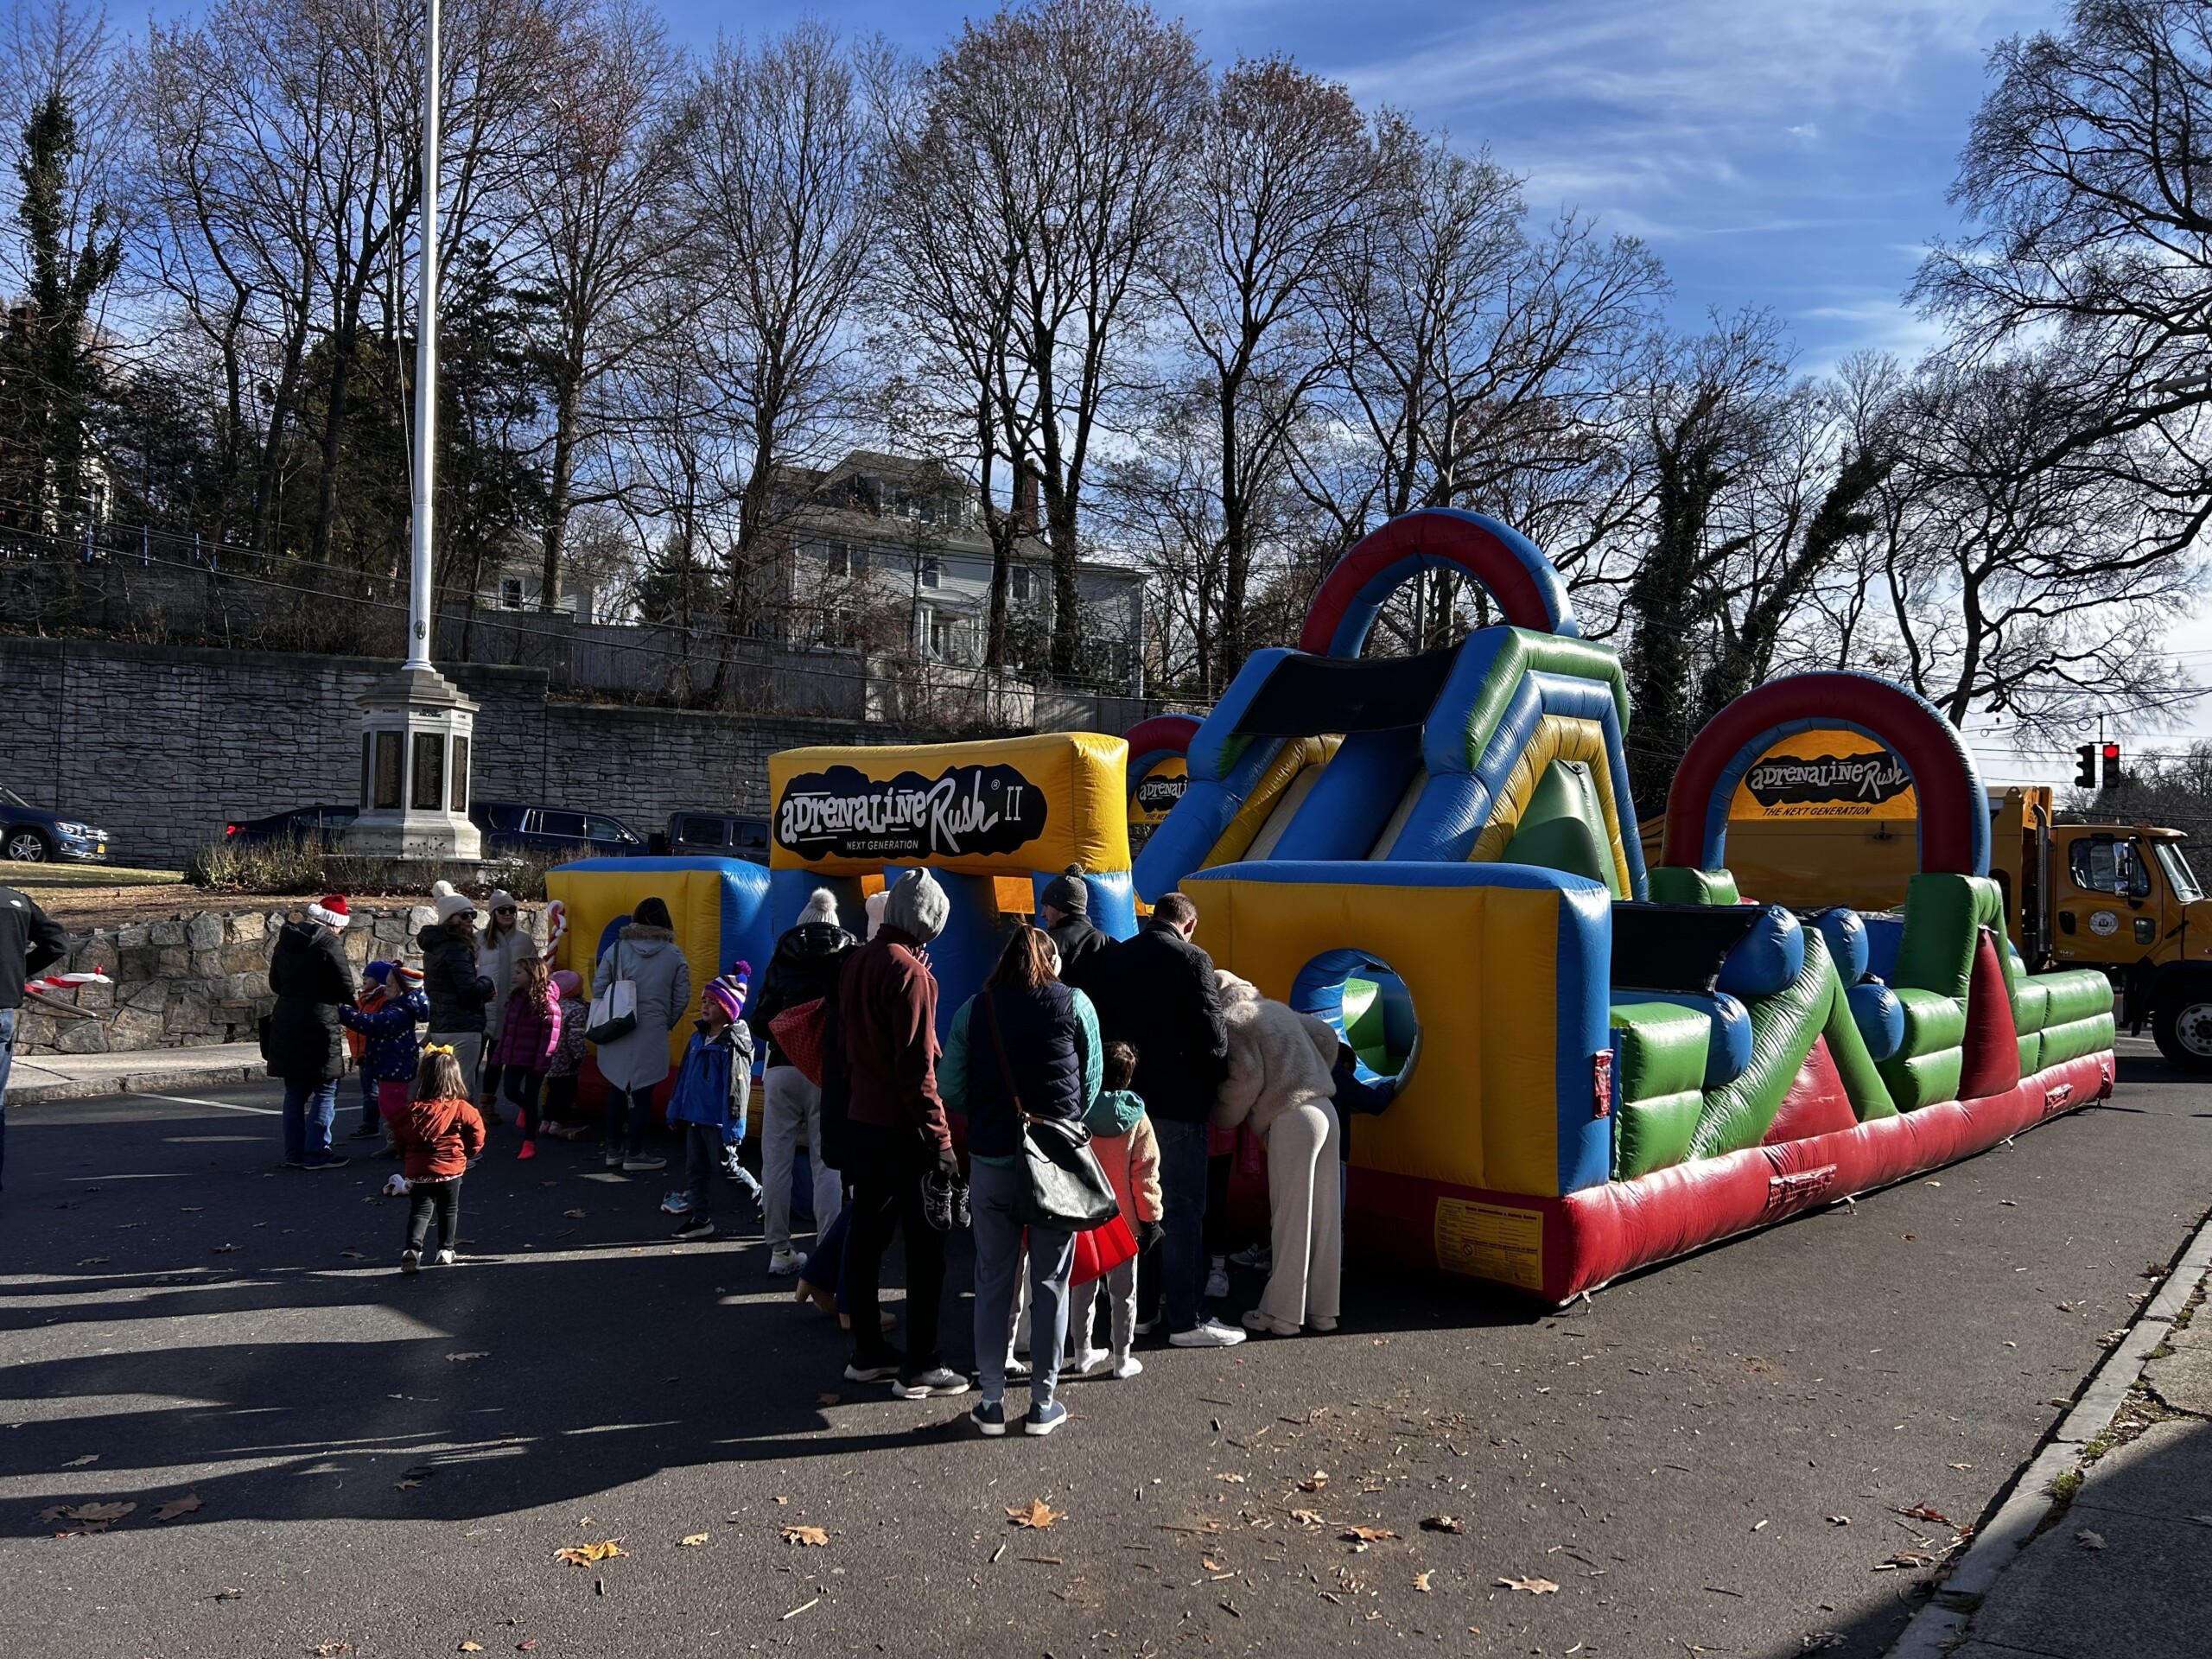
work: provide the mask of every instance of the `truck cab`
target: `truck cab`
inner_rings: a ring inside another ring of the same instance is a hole
[[[2049,872],[2052,925],[2048,943],[2051,959],[2068,965],[2100,967],[2115,978],[2129,1028],[2139,1032],[2147,1022],[2162,1052],[2171,1063],[2193,1070],[2212,1070],[2212,908],[2186,855],[2183,832],[2149,825],[2063,824],[2052,826]]]

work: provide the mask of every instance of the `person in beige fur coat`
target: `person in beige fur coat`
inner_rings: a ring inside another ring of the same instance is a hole
[[[1255,1332],[1293,1337],[1303,1327],[1332,1332],[1339,1312],[1341,1235],[1338,1143],[1342,1129],[1332,1103],[1337,1035],[1325,1022],[1263,996],[1249,982],[1225,971],[1217,973],[1229,1042],[1228,1075],[1219,1089],[1211,1122],[1227,1129],[1248,1121],[1266,1146],[1274,1267],[1259,1305],[1243,1316],[1244,1326]]]

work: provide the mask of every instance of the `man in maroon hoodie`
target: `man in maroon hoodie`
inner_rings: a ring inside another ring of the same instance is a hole
[[[855,1189],[845,1269],[855,1353],[844,1376],[854,1382],[891,1381],[894,1396],[910,1399],[965,1394],[969,1379],[942,1365],[938,1342],[944,1268],[944,1236],[930,1226],[923,1211],[923,1177],[935,1170],[957,1177],[958,1166],[935,1077],[937,986],[926,957],[925,945],[944,930],[950,906],[944,890],[925,870],[904,874],[887,893],[880,931],[848,960],[841,973],[837,1007],[849,1078],[843,1166]],[[881,1258],[894,1230],[903,1235],[906,1265],[906,1346],[903,1357],[886,1340],[878,1312]]]

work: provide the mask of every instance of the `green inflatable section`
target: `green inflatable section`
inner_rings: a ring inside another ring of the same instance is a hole
[[[1897,1054],[1880,1065],[1880,1075],[1895,1104],[1904,1111],[1955,1098],[1962,1071],[1967,997],[1973,961],[1982,926],[2003,927],[2002,893],[1993,880],[1946,873],[1923,873],[1910,878],[1904,912],[1904,927],[1890,982],[1905,1014],[1905,1038]],[[1999,956],[2008,982],[2013,977],[2008,951]]]
[[[1697,1010],[1662,1002],[1615,1003],[1610,1014],[1616,1057],[1614,1178],[1629,1179],[1678,1163],[1687,1156],[1702,1105],[1700,1090],[1709,1037],[1707,1018]]]
[[[1692,1157],[1709,1157],[1758,1145],[1770,1129],[1785,1096],[1827,1025],[1839,987],[1832,961],[1816,929],[1805,930],[1805,965],[1794,982],[1777,994],[1749,1003],[1752,1035],[1752,1059],[1740,1077],[1706,1095],[1691,1145]]]
[[[1662,866],[1648,870],[1647,888],[1649,899],[1654,903],[1732,906],[1740,901],[1733,874],[1726,869],[1709,871],[1688,868]]]
[[[1546,769],[1501,857],[1503,862],[1537,866],[1600,881],[1616,900],[1628,897],[1621,887],[1618,867],[1610,852],[1610,838],[1600,799],[1587,763],[1554,760]]]

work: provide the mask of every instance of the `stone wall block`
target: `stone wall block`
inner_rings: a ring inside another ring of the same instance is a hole
[[[56,1032],[52,1052],[70,1054],[103,1053],[109,1052],[108,1028],[105,1022],[65,1020],[55,1021]]]
[[[156,949],[179,947],[188,944],[187,923],[183,918],[170,918],[149,924],[148,942]]]
[[[232,940],[241,943],[260,941],[265,938],[268,931],[266,918],[257,912],[241,912],[230,915],[226,919],[228,934]]]
[[[189,918],[185,925],[186,942],[195,950],[211,950],[219,948],[224,942],[226,930],[224,916],[216,912],[202,912]]]
[[[114,943],[118,952],[135,950],[143,950],[150,944],[150,928],[145,924],[130,924],[115,930]]]
[[[191,950],[182,944],[161,946],[156,950],[154,976],[162,978],[181,977],[193,971]]]
[[[119,1010],[108,1023],[105,1033],[108,1052],[125,1052],[161,1046],[164,1030],[162,999],[157,998],[150,1008],[130,1007]]]

